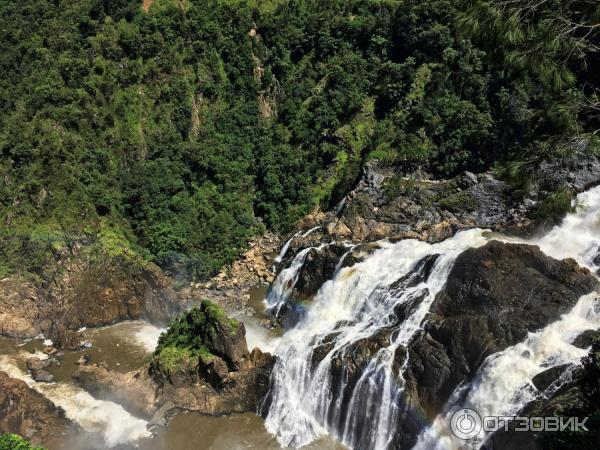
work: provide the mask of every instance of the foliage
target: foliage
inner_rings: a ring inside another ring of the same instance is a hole
[[[514,161],[537,161],[581,147],[597,147],[600,125],[598,93],[598,5],[569,0],[496,2],[492,0],[328,0],[212,0],[208,1],[156,0],[146,14],[138,0],[0,1],[0,238],[1,274],[20,272],[44,279],[44,266],[52,257],[52,244],[87,238],[108,254],[138,255],[156,262],[181,282],[209,277],[241,254],[250,237],[268,228],[287,231],[316,204],[331,207],[353,186],[365,160],[379,157],[402,174],[419,167],[443,177],[468,169],[475,172]]]
[[[236,320],[228,318],[223,309],[205,299],[199,307],[195,307],[172,320],[166,332],[162,333],[153,357],[154,365],[166,374],[172,374],[190,366],[190,362],[196,360],[200,357],[205,360],[212,358],[211,343],[221,332],[234,333],[238,330],[239,324]]]
[[[4,434],[0,436],[0,450],[45,450],[41,447],[35,447],[30,444],[23,438],[15,434]]]

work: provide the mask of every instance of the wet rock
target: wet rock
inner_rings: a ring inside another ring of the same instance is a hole
[[[493,241],[480,248],[472,248],[462,253],[456,260],[445,287],[436,298],[424,327],[424,336],[410,346],[411,360],[418,361],[424,355],[435,364],[423,363],[424,371],[417,366],[409,366],[409,377],[414,377],[414,385],[423,406],[426,410],[439,411],[455,387],[459,384],[470,379],[487,356],[524,340],[529,332],[534,332],[559,319],[561,315],[571,310],[581,296],[590,292],[598,287],[598,280],[585,269],[579,267],[571,260],[558,261],[546,256],[535,246],[516,244],[507,244]],[[433,377],[437,380],[435,386],[431,386],[424,377]]]
[[[39,393],[28,386],[25,382],[9,377],[5,372],[0,372],[0,434],[7,433],[15,433],[27,437],[33,444],[38,445],[42,444],[65,435],[70,430],[77,427],[66,417],[64,411],[56,406]]]
[[[471,380],[488,356],[523,341],[530,332],[534,332],[559,319],[561,315],[571,310],[581,296],[598,288],[599,282],[587,269],[580,268],[573,260],[558,261],[545,255],[535,246],[492,241],[482,247],[466,250],[456,259],[445,286],[436,297],[424,322],[422,331],[416,334],[406,347],[399,347],[394,355],[393,370],[404,385],[401,408],[401,419],[393,440],[393,448],[410,448],[414,445],[416,437],[425,425],[421,419],[422,415],[433,417],[440,413],[456,387]],[[393,325],[376,335],[356,341],[332,356],[331,370],[332,392],[337,392],[335,400],[344,407],[371,358],[382,348],[387,347],[397,325]],[[436,259],[435,255],[419,262],[412,273],[400,279],[390,288],[402,290],[419,283],[428,278]],[[334,333],[313,351],[313,368],[331,352],[337,335]],[[540,388],[548,386],[565,370],[561,367],[540,376],[536,381]],[[397,324],[402,323],[418,303],[417,298],[415,305],[408,305],[393,312],[396,316]]]
[[[79,366],[77,370],[73,375],[73,380],[96,397],[116,402],[122,405],[133,414],[146,418],[151,418],[157,409],[158,386],[148,372],[147,368],[132,371],[124,374],[119,372],[109,370],[106,365],[89,364]]]
[[[299,275],[298,280],[294,288],[293,299],[304,300],[312,298],[317,292],[324,282],[330,280],[333,276],[337,267],[341,257],[349,250],[347,246],[336,244],[332,244],[319,249],[311,249],[306,256],[305,261]]]
[[[548,369],[540,373],[533,377],[532,382],[538,391],[543,392],[555,382],[568,368],[570,364],[563,364]]]
[[[578,348],[585,349],[590,347],[595,337],[599,335],[597,331],[593,330],[587,330],[577,336],[573,342],[573,345]]]
[[[31,371],[32,377],[36,382],[41,382],[50,383],[54,382],[54,377],[51,373],[47,371],[42,369],[43,370],[33,370]]]

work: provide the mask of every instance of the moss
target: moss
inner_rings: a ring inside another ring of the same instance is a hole
[[[199,357],[204,361],[209,361],[215,356],[211,351],[212,343],[219,338],[219,333],[236,333],[240,325],[238,321],[228,317],[222,308],[209,301],[204,300],[199,307],[193,308],[172,320],[167,331],[160,336],[158,345],[153,357],[153,365],[160,371],[168,375],[183,371],[191,364],[196,364]]]
[[[202,307],[206,313],[208,321],[218,322],[225,326],[233,332],[236,332],[239,326],[239,322],[237,320],[229,318],[223,309],[215,304],[205,299],[202,303]]]
[[[468,211],[472,211],[475,207],[475,201],[471,195],[466,192],[458,192],[442,199],[438,203],[439,207],[448,211],[453,212]]]
[[[416,183],[414,179],[404,179],[401,175],[396,175],[386,179],[384,183],[383,189],[386,197],[389,201],[401,195],[409,195],[415,192],[416,188]]]
[[[546,197],[539,205],[534,214],[538,220],[557,219],[574,210],[573,201],[574,194],[573,191],[567,188],[561,188]]]
[[[153,361],[159,368],[161,372],[165,373],[166,375],[170,376],[176,373],[181,373],[191,366],[194,356],[190,350],[186,348],[178,348],[173,346],[169,346],[163,348],[155,354]]]

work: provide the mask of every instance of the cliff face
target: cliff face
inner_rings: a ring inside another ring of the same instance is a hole
[[[41,333],[52,339],[60,346],[78,345],[72,332],[83,326],[95,327],[114,323],[123,320],[144,318],[154,322],[166,322],[179,308],[177,296],[169,281],[158,267],[150,263],[126,256],[90,255],[83,246],[71,252],[64,252],[56,256],[54,263],[47,270],[45,281],[35,283],[16,277],[11,277],[0,280],[0,335],[18,338],[32,338]]]

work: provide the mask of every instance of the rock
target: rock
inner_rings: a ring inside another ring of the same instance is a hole
[[[573,342],[573,345],[578,348],[585,349],[590,347],[595,337],[599,335],[597,331],[593,330],[587,330],[577,336]]]
[[[33,370],[31,371],[34,381],[39,382],[51,383],[54,382],[54,377],[51,373],[47,371],[42,369],[43,370]]]
[[[159,361],[154,360],[149,364],[138,370],[123,374],[111,371],[99,365],[81,365],[73,376],[76,382],[97,397],[116,401],[134,414],[150,419],[153,424],[165,424],[172,415],[182,410],[214,415],[247,412],[256,412],[268,392],[270,376],[275,360],[273,356],[256,349],[248,351],[243,323],[233,329],[228,327],[229,319],[218,314],[202,324],[207,328],[194,326],[194,335],[200,337],[204,351],[199,356],[190,355],[186,361],[173,372],[161,366]]]
[[[52,361],[51,359],[43,359],[43,360],[37,357],[31,357],[26,360],[26,365],[28,370],[32,371],[35,370],[41,370],[46,368],[51,365]]]
[[[293,297],[300,300],[306,300],[312,298],[317,292],[324,282],[330,280],[334,274],[341,257],[350,249],[347,246],[338,244],[331,244],[319,249],[313,249],[309,250],[304,263],[298,277],[294,290]]]
[[[523,341],[530,332],[534,332],[559,319],[561,315],[571,310],[581,296],[599,288],[599,280],[572,260],[559,261],[545,255],[535,246],[491,241],[482,247],[469,249],[458,256],[448,277],[446,285],[437,295],[423,324],[423,329],[413,337],[406,347],[400,346],[394,356],[393,369],[404,385],[399,423],[391,447],[396,448],[411,448],[423,427],[422,416],[435,417],[441,412],[457,386],[467,384],[477,372],[484,360],[492,354]],[[337,393],[335,400],[343,409],[353,394],[353,389],[373,355],[383,348],[389,346],[389,337],[419,303],[419,298],[394,310],[397,322],[369,337],[361,339],[331,355],[331,368],[332,392]],[[402,290],[428,279],[437,256],[433,255],[418,262],[414,271],[395,282],[390,288]],[[333,332],[313,351],[313,368],[331,352],[337,331]],[[539,376],[535,381],[541,390],[548,386],[566,369],[561,366]]]
[[[571,310],[581,296],[598,288],[598,280],[585,269],[580,268],[571,260],[558,261],[543,254],[538,247],[520,244],[509,244],[493,241],[482,247],[469,249],[461,254],[456,260],[445,287],[436,298],[428,316],[422,337],[409,347],[410,359],[407,377],[414,378],[414,387],[425,411],[439,411],[457,385],[470,379],[487,356],[524,340],[529,332],[534,332],[559,319],[561,315]],[[427,361],[432,358],[437,363],[447,361],[439,368]],[[436,383],[432,387],[425,377],[434,377]],[[420,363],[425,369],[417,369]]]
[[[568,368],[570,364],[563,364],[548,369],[540,373],[533,377],[532,382],[538,391],[543,392],[555,382]]]
[[[88,364],[79,366],[77,370],[73,375],[73,380],[96,397],[116,402],[122,405],[133,414],[148,419],[152,417],[157,409],[158,386],[149,374],[147,367],[129,372],[125,374],[109,370],[105,365]]]
[[[0,372],[0,434],[7,433],[15,433],[26,437],[35,445],[42,445],[51,440],[62,437],[70,431],[76,429],[75,425],[66,417],[64,411],[56,406],[39,393],[31,388],[25,382],[9,377],[5,372]]]
[[[47,354],[47,355],[51,356],[57,353],[58,351],[55,347],[49,346],[48,346],[43,349],[43,353]]]

